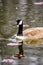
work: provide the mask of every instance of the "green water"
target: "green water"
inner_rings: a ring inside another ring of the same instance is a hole
[[[16,23],[16,19],[20,18],[21,19],[22,19],[24,24],[28,24],[30,29],[30,27],[43,27],[43,5],[34,5],[33,2],[37,1],[35,0],[0,0],[0,38],[6,38],[4,39],[8,38],[17,33],[17,29],[16,25],[13,25]],[[3,63],[2,64],[1,59],[8,57],[11,57],[14,53],[18,53],[18,47],[16,46],[11,47],[7,46],[7,44],[9,41],[0,40],[0,65],[27,65],[25,64],[30,65],[43,65],[43,46],[39,47],[32,47],[24,45],[24,52],[27,57],[20,60],[17,59],[16,61],[15,58],[13,63]],[[41,1],[43,0],[38,0]],[[16,48],[16,52],[15,50]]]

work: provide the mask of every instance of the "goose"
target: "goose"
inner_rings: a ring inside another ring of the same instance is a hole
[[[25,29],[24,31],[22,30],[23,26],[23,22],[24,21],[21,20],[17,21],[17,25],[19,26],[19,32],[17,33],[19,33],[23,32],[23,36],[19,35],[18,36],[16,35],[15,37],[17,41],[23,41],[25,43],[23,44],[30,45],[28,44],[32,45],[36,45],[43,44],[43,27],[37,27]]]
[[[23,40],[19,40],[18,43],[22,45],[18,45],[19,53],[20,54],[15,54],[14,57],[18,57],[20,60],[20,58],[26,56],[24,55],[23,44]],[[16,24],[20,26],[18,26],[18,31],[16,37],[17,38],[19,36],[23,36],[23,22],[19,19],[15,21],[18,23]],[[22,25],[21,26],[21,24],[22,24]]]

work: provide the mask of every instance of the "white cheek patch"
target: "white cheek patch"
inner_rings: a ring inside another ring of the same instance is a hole
[[[22,19],[19,24],[20,26],[22,23]]]

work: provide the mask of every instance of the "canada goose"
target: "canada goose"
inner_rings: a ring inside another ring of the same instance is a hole
[[[42,44],[43,40],[43,27],[40,27],[30,28],[23,31],[23,21],[22,20],[18,20],[20,21],[17,21],[17,23],[19,27],[19,32],[17,33],[22,33],[23,32],[23,36],[19,35],[14,37],[17,38],[15,39],[22,41],[20,40],[24,41],[24,45],[25,43],[29,45],[30,44],[35,44],[33,45]]]
[[[17,23],[18,26],[19,24],[18,29],[17,36],[15,37],[22,36],[23,36],[23,22],[19,19],[16,21]],[[13,56],[20,58],[19,59],[22,57],[24,57],[23,45],[23,41],[21,40],[22,41],[17,41],[22,45],[18,45],[19,52],[20,53]]]

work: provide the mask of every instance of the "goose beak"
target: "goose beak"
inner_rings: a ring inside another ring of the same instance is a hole
[[[18,26],[17,23],[13,24],[13,26],[15,26],[19,27],[19,24]]]

